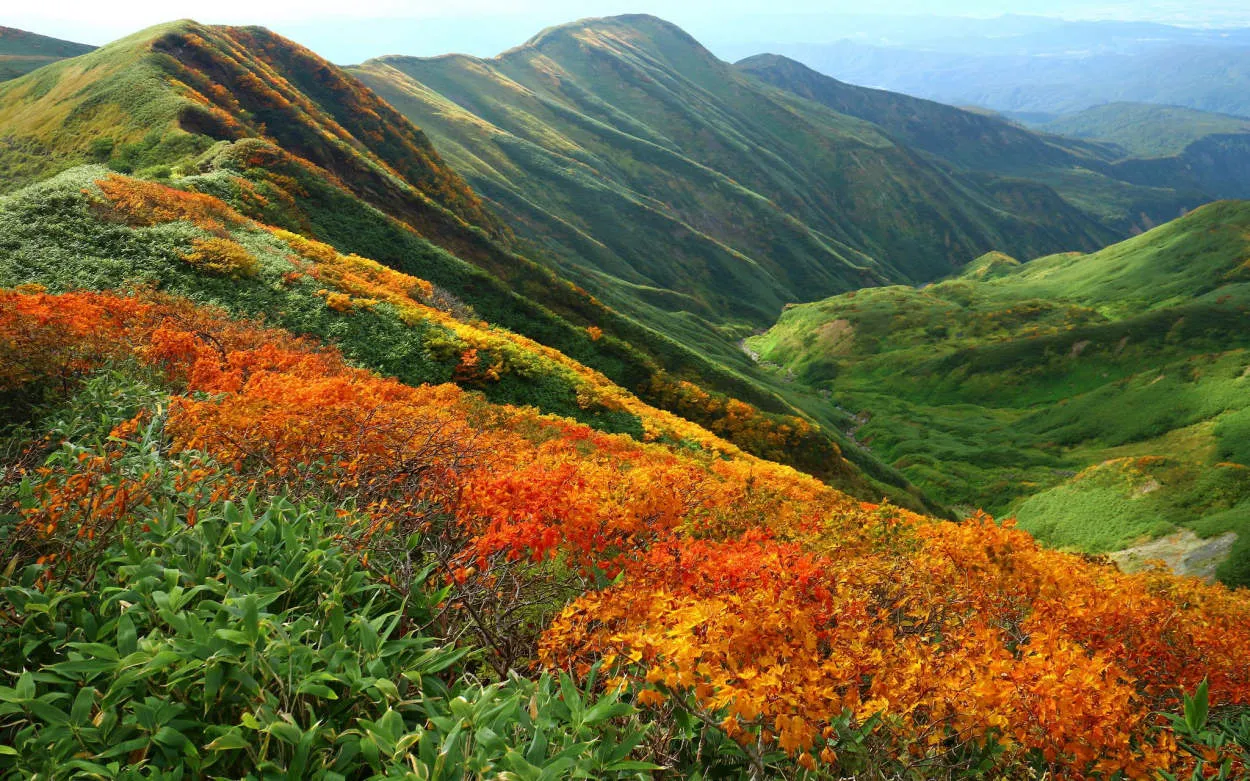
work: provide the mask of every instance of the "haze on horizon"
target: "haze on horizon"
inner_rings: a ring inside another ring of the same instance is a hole
[[[454,8],[422,6],[407,0],[360,0],[346,5],[336,0],[279,0],[262,4],[240,0],[139,0],[121,5],[71,0],[59,3],[29,6],[0,16],[0,24],[97,46],[151,25],[178,18],[191,18],[210,24],[263,25],[300,42],[339,64],[391,53],[426,56],[457,52],[489,57],[521,43],[545,27],[585,17],[647,12],[678,24],[713,49],[751,42],[820,43],[855,37],[881,40],[895,36],[916,38],[935,17],[968,17],[986,19],[1010,15],[1027,15],[1083,21],[1144,21],[1196,27],[1250,27],[1250,6],[1240,0],[1202,0],[1194,3],[1172,0],[1085,2],[1078,0],[949,0],[890,0],[870,5],[871,16],[862,2],[807,0],[694,0],[678,3],[643,0],[599,0],[589,3],[566,0],[464,0]]]

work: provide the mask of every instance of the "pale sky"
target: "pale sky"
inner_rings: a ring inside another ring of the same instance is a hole
[[[838,24],[813,24],[814,19],[871,10],[874,14],[996,17],[1003,14],[1027,14],[1075,19],[1114,19],[1164,22],[1186,26],[1250,26],[1250,3],[1245,0],[1093,0],[1012,0],[880,0],[870,5],[858,0],[691,0],[676,2],[649,0],[479,0],[420,2],[412,0],[124,0],[46,0],[22,3],[18,9],[0,10],[0,24],[91,44],[102,44],[150,25],[179,18],[192,18],[205,23],[265,25],[304,44],[340,64],[388,53],[427,55],[456,51],[488,56],[524,41],[544,27],[584,17],[636,12],[651,13],[679,24],[697,38],[714,45],[718,37],[750,35],[752,17],[768,16],[771,38],[783,34],[793,42],[816,43],[839,39]],[[795,16],[792,32],[775,17]]]

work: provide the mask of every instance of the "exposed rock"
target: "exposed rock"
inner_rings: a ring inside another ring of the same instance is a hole
[[[1209,582],[1214,581],[1216,568],[1227,556],[1238,535],[1231,531],[1217,536],[1204,539],[1199,537],[1191,530],[1183,529],[1174,533],[1137,546],[1107,554],[1125,572],[1139,571],[1152,562],[1161,561],[1175,574],[1194,576]]]

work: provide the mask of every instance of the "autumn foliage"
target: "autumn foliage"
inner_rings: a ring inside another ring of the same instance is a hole
[[[905,760],[933,763],[964,748],[995,744],[999,766],[1032,761],[1065,778],[1134,776],[1189,767],[1160,712],[1206,678],[1214,703],[1250,705],[1250,600],[1245,593],[1154,572],[1126,576],[1105,562],[1042,549],[1027,534],[982,515],[956,525],[854,500],[794,470],[745,455],[704,432],[705,449],[695,451],[606,434],[528,409],[490,405],[456,385],[409,387],[349,366],[333,350],[166,297],[2,292],[0,296],[0,390],[69,384],[106,365],[132,361],[161,377],[169,392],[164,429],[170,453],[185,456],[189,480],[220,468],[217,489],[323,496],[353,509],[345,534],[366,558],[414,531],[452,541],[442,572],[460,588],[496,589],[508,567],[543,565],[573,574],[583,589],[546,628],[535,653],[542,665],[585,672],[599,662],[644,705],[683,710],[740,741],[752,753],[780,748],[802,767],[847,771],[835,723],[869,724],[875,739]],[[126,518],[126,502],[143,501],[143,474],[118,476],[108,454],[72,467],[33,475],[43,500],[21,521],[33,551],[80,554]],[[356,277],[352,292],[388,300],[410,284],[336,255],[320,259],[324,273]],[[125,448],[144,417],[114,431],[116,448]],[[323,250],[298,246],[304,259]]]

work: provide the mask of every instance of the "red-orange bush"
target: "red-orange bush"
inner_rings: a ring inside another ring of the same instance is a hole
[[[172,298],[0,293],[0,347],[7,359],[0,380],[9,389],[49,376],[67,381],[123,356],[160,369],[174,393],[165,428],[174,452],[202,451],[235,472],[234,487],[316,493],[356,507],[363,525],[346,530],[367,550],[394,531],[432,533],[459,546],[438,550],[450,583],[494,595],[519,564],[560,558],[562,570],[621,581],[575,599],[547,630],[538,654],[544,665],[582,670],[603,659],[618,682],[642,687],[641,703],[675,700],[742,741],[779,746],[805,766],[840,763],[831,724],[842,712],[860,720],[882,713],[878,736],[908,756],[935,758],[957,746],[999,741],[1004,763],[1039,756],[1058,777],[1143,776],[1156,769],[1187,770],[1168,728],[1155,714],[1206,676],[1217,704],[1250,704],[1250,598],[1244,593],[1155,573],[1126,576],[1109,565],[1041,548],[1026,534],[982,515],[959,525],[856,502],[796,471],[724,449],[689,454],[522,409],[491,406],[453,386],[411,388],[346,365],[336,352]],[[125,514],[116,496],[97,490],[109,460],[105,453],[29,519],[33,523],[93,525]],[[503,643],[485,627],[485,643]]]

